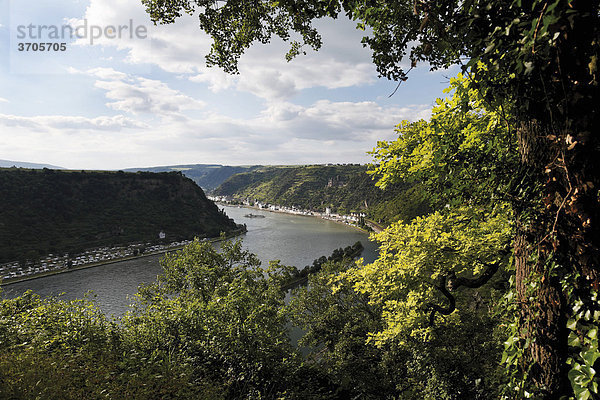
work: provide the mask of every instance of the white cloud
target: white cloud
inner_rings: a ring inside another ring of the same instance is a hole
[[[29,117],[0,114],[4,149],[10,152],[10,159],[39,160],[71,168],[122,168],[149,165],[190,163],[261,164],[332,162],[365,162],[370,160],[366,152],[376,145],[377,140],[389,140],[395,137],[393,127],[403,119],[429,118],[430,105],[386,106],[374,101],[347,101],[317,100],[315,93],[328,93],[322,90],[301,93],[306,89],[317,88],[331,89],[365,87],[377,79],[369,52],[361,48],[359,37],[352,22],[320,23],[319,28],[324,38],[324,48],[288,63],[284,59],[286,44],[276,40],[268,46],[254,45],[240,61],[240,76],[227,75],[217,68],[206,68],[204,56],[209,51],[210,39],[199,30],[195,17],[184,16],[173,25],[153,27],[139,1],[91,0],[84,16],[90,25],[106,26],[127,23],[131,18],[134,25],[146,25],[150,32],[150,39],[99,40],[104,54],[115,57],[112,62],[97,58],[68,69],[70,73],[90,77],[79,81],[89,83],[80,93],[85,104],[72,114],[89,115],[84,117],[62,115]],[[232,99],[231,108],[221,100],[208,103],[199,85],[183,88],[186,80],[205,85],[213,92],[226,91],[225,98]],[[130,63],[160,66],[156,75],[135,75],[135,66],[123,65],[124,60]],[[266,100],[261,102],[246,94],[238,95],[237,90],[250,93]],[[302,105],[293,103],[292,96],[302,95]],[[252,103],[246,110],[241,102],[249,98]],[[367,98],[349,91],[356,98]],[[123,50],[116,53],[111,47]]]
[[[258,122],[267,126],[276,126],[280,131],[297,138],[327,140],[360,141],[367,140],[376,141],[377,139],[389,137],[393,132],[394,126],[404,119],[413,120],[429,118],[431,110],[427,105],[419,105],[408,107],[383,107],[373,102],[333,102],[326,100],[321,100],[308,107],[302,107],[287,103],[281,103],[271,104],[262,114]]]
[[[194,99],[168,87],[168,85],[160,81],[143,78],[134,78],[132,83],[121,80],[100,80],[95,83],[96,87],[107,91],[106,97],[113,101],[106,104],[112,109],[136,114],[145,113],[161,116],[174,117],[181,117],[181,113],[185,110],[200,109],[206,106],[204,102]]]
[[[91,0],[84,16],[89,25],[103,26],[127,24],[130,19],[137,25],[145,25],[149,31],[149,38],[143,39],[126,37],[120,40],[101,38],[96,43],[105,46],[111,46],[127,51],[127,61],[136,64],[154,64],[168,72],[189,75],[189,80],[206,83],[214,92],[231,88],[246,91],[268,100],[288,99],[301,90],[314,87],[339,88],[373,83],[377,77],[368,52],[360,43],[362,32],[356,30],[354,22],[342,20],[322,21],[317,24],[324,40],[323,49],[317,52],[309,51],[307,56],[300,56],[288,64],[283,57],[289,45],[276,38],[267,46],[259,45],[252,46],[241,59],[239,65],[240,75],[235,77],[229,76],[217,68],[207,68],[205,56],[209,51],[212,40],[200,30],[195,16],[183,15],[174,24],[153,26],[141,2],[113,0]],[[86,41],[82,39],[79,44],[84,45]]]
[[[237,81],[239,78],[235,76],[225,73],[221,70],[217,68],[206,68],[201,74],[197,74],[189,77],[188,79],[193,82],[200,83],[206,83],[211,91],[216,93],[224,90],[229,89],[235,86]]]
[[[98,130],[109,130],[118,131],[125,128],[146,128],[147,125],[120,115],[116,116],[102,116],[93,118],[89,118],[76,116],[61,116],[57,115],[28,117],[0,114],[0,124],[10,127],[23,127],[32,129],[38,131],[45,131],[49,129],[66,129],[77,130],[81,129]]]
[[[9,100],[8,100],[4,98],[0,97],[0,103],[4,102],[5,103],[9,103]]]
[[[107,99],[112,100],[105,105],[114,110],[128,112],[134,114],[150,114],[161,117],[184,118],[182,112],[186,110],[197,110],[205,107],[205,103],[190,97],[176,90],[172,89],[162,81],[132,76],[110,68],[95,68],[82,71],[70,67],[69,72],[75,74],[83,74],[98,78],[95,82],[94,87],[106,91],[105,95]]]
[[[88,119],[77,117],[21,117],[0,115],[0,124],[8,127],[2,131],[11,133],[3,137],[5,147],[13,159],[41,160],[70,168],[124,168],[128,167],[188,163],[259,164],[281,164],[331,162],[366,162],[370,160],[366,152],[376,145],[377,140],[392,140],[395,136],[392,127],[404,118],[415,119],[428,114],[425,105],[403,108],[378,106],[374,103],[362,103],[319,101],[307,107],[284,102],[271,106],[253,119],[232,118],[217,113],[203,112],[202,118],[173,120],[164,119],[150,125],[132,121],[123,116]]]
[[[79,74],[93,76],[105,80],[123,80],[128,78],[128,74],[118,71],[114,70],[113,68],[99,67],[89,69],[84,71],[77,69],[73,67],[68,67],[67,72],[71,74]]]
[[[103,80],[123,80],[127,78],[127,74],[115,70],[111,68],[105,68],[97,67],[99,68],[94,68],[87,71],[87,73],[96,77]]]

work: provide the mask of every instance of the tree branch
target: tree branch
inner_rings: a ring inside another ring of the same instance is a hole
[[[486,267],[486,269],[479,277],[470,279],[455,276],[454,271],[448,275],[448,287],[450,291],[454,291],[460,287],[463,286],[470,288],[478,288],[482,286],[488,282],[493,276],[497,271],[499,267],[499,261],[494,263],[483,263]]]
[[[449,315],[456,309],[456,301],[454,297],[450,292],[455,290],[463,286],[470,288],[479,288],[489,281],[499,269],[500,262],[495,262],[493,263],[482,263],[486,266],[486,270],[479,276],[471,279],[456,276],[454,272],[442,275],[438,279],[435,288],[439,290],[441,294],[445,296],[448,300],[448,305],[443,307],[433,303],[428,303],[426,307],[430,310],[429,321],[429,325],[433,326],[436,314]]]
[[[439,313],[443,315],[450,315],[455,309],[455,299],[453,295],[448,291],[447,286],[447,275],[441,275],[438,279],[438,283],[434,286],[447,298],[449,303],[447,307],[442,307],[436,304],[432,303],[428,303],[427,306],[431,311],[429,318],[429,325],[433,326],[434,321],[436,313]]]

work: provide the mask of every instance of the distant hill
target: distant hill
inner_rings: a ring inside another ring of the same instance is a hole
[[[201,187],[208,191],[215,189],[231,176],[238,173],[251,171],[258,166],[226,166],[214,164],[192,164],[190,165],[182,165],[166,166],[143,168],[134,168],[123,170],[129,172],[136,172],[140,171],[151,172],[166,172],[179,171],[192,180]]]
[[[399,220],[409,220],[427,211],[428,206],[419,185],[398,184],[384,191],[375,186],[375,181],[366,173],[367,167],[363,165],[341,165],[275,166],[255,168],[251,171],[237,174],[232,176],[212,192],[214,195],[231,197],[241,200],[246,198],[279,205],[296,207],[324,212],[327,207],[340,214],[347,214],[353,212],[365,212],[371,219],[385,224]]]
[[[69,171],[18,169],[0,169],[0,197],[2,204],[0,211],[0,262],[14,261],[21,258],[31,259],[49,253],[79,252],[86,248],[137,242],[158,242],[158,234],[163,231],[168,242],[196,236],[211,237],[236,229],[236,224],[218,210],[217,206],[207,199],[203,191],[191,180],[176,172],[170,173],[79,172]]]
[[[65,169],[62,167],[56,166],[48,164],[41,164],[25,162],[5,160],[0,160],[0,168],[8,168],[15,167],[19,168],[40,169],[46,168],[51,169]]]

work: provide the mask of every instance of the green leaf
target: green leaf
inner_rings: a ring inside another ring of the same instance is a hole
[[[579,392],[575,391],[576,397],[577,400],[588,400],[591,396],[591,395],[590,391],[586,388],[580,391]]]
[[[582,344],[581,343],[579,336],[574,332],[570,332],[569,336],[568,337],[568,345],[574,347],[578,347]]]
[[[581,371],[581,366],[580,364],[576,364],[569,370],[568,375],[569,380],[573,383],[579,376],[583,375],[583,373]]]
[[[568,329],[572,330],[576,330],[577,324],[577,320],[572,318],[570,319],[569,319],[566,325]]]
[[[587,362],[585,363],[589,366],[593,366],[595,362],[600,356],[600,352],[596,349],[591,349],[581,354],[582,358]]]

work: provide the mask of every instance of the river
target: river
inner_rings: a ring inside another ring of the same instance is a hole
[[[271,260],[279,260],[284,264],[301,268],[323,255],[329,256],[334,249],[351,245],[360,240],[366,248],[362,255],[367,263],[376,259],[377,251],[376,245],[368,240],[368,235],[358,230],[338,223],[317,218],[226,206],[219,206],[238,223],[247,224],[248,232],[240,237],[245,248],[256,254],[265,266]],[[59,274],[3,286],[6,297],[16,296],[30,289],[43,296],[62,294],[65,299],[81,298],[89,291],[105,314],[119,316],[126,311],[133,295],[140,284],[153,282],[162,271],[159,261],[163,255],[153,255],[96,267]],[[249,213],[263,215],[265,218],[247,218],[243,216]]]

